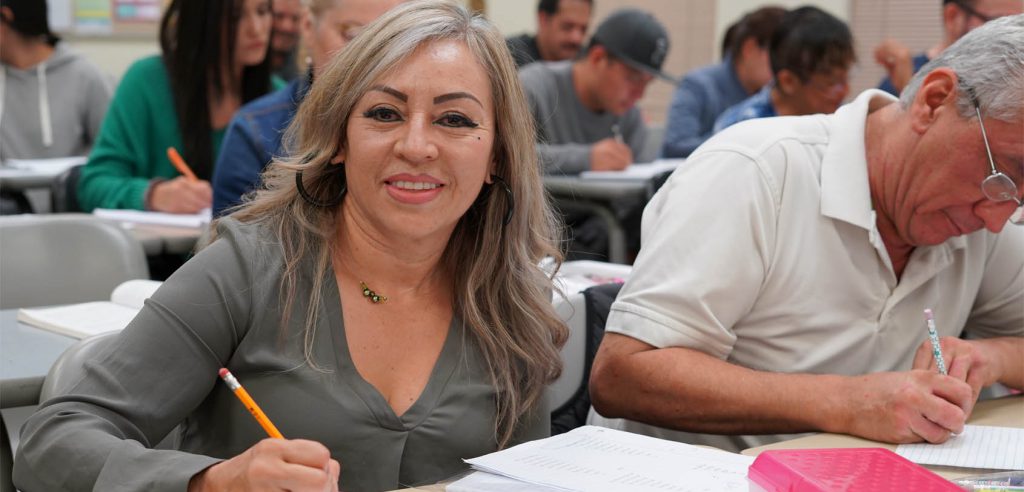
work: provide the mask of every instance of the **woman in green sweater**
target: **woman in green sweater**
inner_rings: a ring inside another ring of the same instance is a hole
[[[79,206],[85,211],[100,208],[142,209],[175,213],[194,213],[211,206],[212,192],[208,183],[224,131],[232,116],[241,105],[272,90],[272,84],[267,53],[272,21],[271,0],[172,0],[162,19],[160,32],[161,54],[139,60],[130,67],[118,87],[87,165],[83,168],[78,185]],[[180,175],[167,158],[168,147],[177,148],[199,179],[191,180]]]

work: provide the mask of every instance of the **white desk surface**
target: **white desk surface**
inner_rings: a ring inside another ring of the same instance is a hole
[[[0,310],[0,394],[5,402],[5,406],[18,406],[13,403],[25,401],[24,405],[34,404],[45,376],[60,354],[75,343],[76,339],[33,327],[16,321],[17,309]]]
[[[1024,428],[1024,394],[991,400],[982,401],[978,403],[969,420],[970,424],[1016,427]],[[805,449],[828,448],[880,447],[895,450],[896,445],[877,442],[846,435],[826,434],[822,433],[745,450],[742,454],[756,457],[761,451],[772,449]],[[948,479],[953,479],[965,476],[987,473],[982,470],[936,466],[925,467]],[[412,488],[403,490],[431,492],[443,492],[446,487],[442,484]]]

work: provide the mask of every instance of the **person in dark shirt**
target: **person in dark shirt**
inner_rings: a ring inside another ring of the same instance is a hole
[[[592,0],[540,0],[538,4],[537,35],[525,33],[507,39],[508,46],[518,67],[540,60],[547,61],[559,61],[574,58],[581,50],[589,24],[592,8]]]
[[[663,157],[686,157],[711,136],[715,119],[727,109],[754,94],[772,79],[768,50],[771,37],[786,11],[779,7],[767,6],[748,13],[728,30],[723,41],[723,61],[697,69],[687,74],[675,91],[668,115],[662,150]]]
[[[942,41],[923,52],[911,57],[910,50],[901,42],[890,39],[886,40],[876,48],[874,53],[876,62],[884,67],[888,75],[880,81],[878,88],[897,96],[915,73],[928,62],[965,34],[991,20],[1000,17],[1024,12],[1024,4],[1019,0],[943,0],[942,14],[944,35]]]

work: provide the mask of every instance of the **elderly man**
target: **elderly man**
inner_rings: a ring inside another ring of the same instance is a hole
[[[875,60],[886,69],[887,75],[880,83],[878,88],[897,96],[917,70],[969,31],[993,19],[1008,15],[1018,14],[1024,11],[1024,3],[1019,0],[943,0],[942,11],[943,37],[941,41],[924,52],[911,57],[909,49],[901,43],[891,39],[884,42],[875,49]]]
[[[525,33],[509,38],[507,43],[518,68],[536,61],[559,61],[572,59],[580,52],[591,17],[592,0],[539,0],[537,10],[537,35]]]
[[[597,421],[636,432],[737,450],[791,437],[765,434],[817,431],[844,433],[886,442],[942,442],[963,429],[981,388],[997,382],[1024,389],[1024,228],[1007,224],[1023,220],[1020,200],[1024,171],[1024,14],[993,21],[965,36],[917,74],[899,100],[873,89],[832,114],[746,122],[711,138],[669,180],[644,211],[642,248],[631,276],[611,310],[589,384],[595,408],[601,415],[630,420]],[[949,375],[934,369],[923,310],[933,310]]]

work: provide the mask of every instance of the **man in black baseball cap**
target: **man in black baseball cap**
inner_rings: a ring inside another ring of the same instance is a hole
[[[669,49],[669,39],[663,26],[648,13],[634,9],[623,9],[613,13],[599,25],[583,53],[574,61],[529,64],[520,69],[520,76],[537,128],[537,149],[545,174],[576,174],[588,170],[621,170],[635,162],[648,162],[657,157],[657,146],[647,145],[648,133],[637,104],[655,76],[672,81],[661,69]],[[570,258],[600,258],[606,247],[606,228],[592,216],[569,213],[565,218],[572,240],[568,247]],[[616,204],[616,213],[625,224],[638,224],[644,203],[628,202]],[[630,242],[638,243],[638,229],[627,226]]]
[[[614,12],[599,25],[583,54],[577,60],[554,63],[535,63],[521,68],[520,75],[538,129],[538,151],[547,174],[575,174],[585,170],[609,170],[622,169],[634,162],[647,162],[657,155],[643,155],[647,132],[637,105],[649,83],[657,76],[674,83],[674,79],[663,72],[662,67],[669,49],[669,38],[664,28],[650,13],[628,7]]]
[[[603,21],[590,41],[590,47],[601,45],[615,58],[633,68],[661,78],[672,83],[678,83],[675,79],[661,71],[669,46],[668,36],[664,28],[651,14],[637,9],[627,8],[616,11]]]

